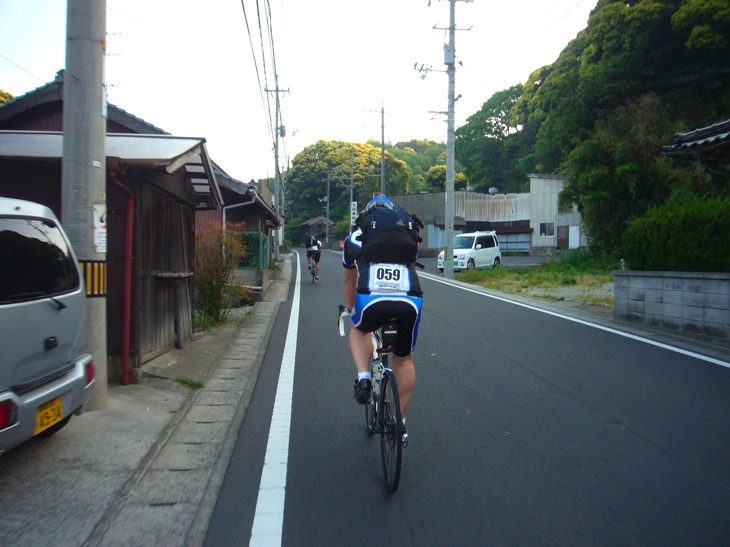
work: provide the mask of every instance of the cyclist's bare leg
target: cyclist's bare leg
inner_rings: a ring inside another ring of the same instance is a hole
[[[319,276],[320,270],[320,262],[318,259],[316,262],[316,275]]]
[[[399,357],[393,354],[393,368],[398,388],[399,394],[402,418],[406,418],[409,403],[415,386],[416,375],[413,358],[413,352],[405,357]]]
[[[353,326],[350,330],[349,342],[351,351],[356,368],[358,372],[369,372],[372,355],[372,345],[370,333],[361,331]]]

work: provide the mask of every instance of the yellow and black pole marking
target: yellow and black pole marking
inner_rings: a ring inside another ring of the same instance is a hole
[[[80,263],[85,280],[86,292],[87,297],[102,297],[107,295],[107,266],[105,261],[96,261],[82,260]]]

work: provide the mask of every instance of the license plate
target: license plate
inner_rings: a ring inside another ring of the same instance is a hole
[[[61,398],[58,397],[46,403],[45,403],[38,408],[36,418],[36,425],[34,435],[35,435],[47,429],[53,425],[59,422],[64,418],[62,409]]]

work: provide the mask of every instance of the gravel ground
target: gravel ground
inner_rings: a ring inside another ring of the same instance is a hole
[[[608,307],[612,307],[614,292],[614,283],[607,283],[599,287],[591,287],[571,286],[547,288],[539,287],[530,288],[523,290],[520,295],[553,300],[577,302]],[[610,304],[604,300],[610,300]]]

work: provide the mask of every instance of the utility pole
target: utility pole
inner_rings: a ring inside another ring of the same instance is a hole
[[[328,247],[329,245],[329,240],[330,222],[329,218],[330,204],[330,185],[331,175],[332,174],[328,173],[327,182],[326,210],[326,216],[325,239],[325,246]]]
[[[384,144],[384,106],[381,101],[381,183],[380,190],[381,194],[385,194],[385,167]]]
[[[350,181],[349,185],[350,201],[350,220],[349,224],[351,233],[353,231],[354,221],[355,216],[356,215],[352,214],[357,212],[356,203],[353,202],[354,180],[354,149],[351,149],[351,160]]]
[[[447,66],[448,82],[448,109],[447,132],[446,178],[445,205],[445,217],[446,245],[444,253],[444,278],[453,279],[453,256],[454,232],[454,106],[455,84],[455,6],[456,0],[450,0],[449,45],[444,47],[444,62]]]
[[[62,188],[61,220],[88,279],[90,270],[106,280],[106,233],[99,222],[101,215],[106,216],[106,105],[103,74],[106,38],[106,0],[67,0],[66,68],[64,72]],[[87,297],[88,327],[88,348],[94,359],[96,381],[87,410],[99,410],[107,407],[107,325],[106,316],[107,298],[105,294]]]
[[[266,89],[265,91],[271,93],[275,93],[275,140],[274,145],[275,167],[275,209],[277,214],[277,218],[281,221],[280,191],[280,179],[278,155],[278,144],[280,133],[283,138],[284,127],[279,128],[279,112],[280,108],[279,97],[279,93],[284,93],[289,91],[288,89],[284,90],[278,88],[278,82],[275,90]],[[282,228],[281,226],[275,231],[274,258],[278,260],[279,256],[279,250],[281,242],[281,234]]]

